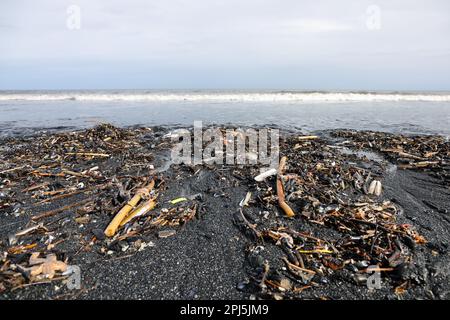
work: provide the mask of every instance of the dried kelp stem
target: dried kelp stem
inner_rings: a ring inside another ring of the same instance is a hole
[[[69,152],[65,154],[68,155],[82,156],[93,157],[110,157],[110,155],[108,154],[98,153],[80,152],[76,153],[72,152]]]
[[[34,221],[51,216],[55,215],[62,212],[72,208],[87,204],[88,203],[92,201],[92,199],[91,198],[70,204],[54,210],[48,211],[32,217],[31,219]]]
[[[145,214],[149,211],[153,209],[155,207],[156,203],[155,199],[150,199],[141,204],[140,206],[130,213],[124,218],[120,224],[120,228],[121,227],[123,226],[134,218]]]
[[[153,188],[155,184],[154,180],[152,180],[149,185],[145,187],[140,189],[136,194],[117,214],[108,226],[104,232],[107,237],[110,237],[114,236],[121,223],[136,206],[141,199],[149,194]]]
[[[299,135],[298,140],[313,140],[318,138],[318,136],[314,135],[311,135],[307,136],[300,136]]]
[[[281,177],[284,171],[287,159],[287,157],[283,156],[280,161],[277,179],[277,185],[276,183],[277,189],[277,193],[279,205],[288,217],[292,217],[295,216],[294,212],[286,202],[285,200],[285,196],[282,182]]]

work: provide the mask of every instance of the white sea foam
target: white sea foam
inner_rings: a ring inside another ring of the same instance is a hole
[[[371,93],[329,92],[218,92],[146,92],[142,93],[138,92],[49,92],[0,92],[0,101],[22,100],[23,101],[55,101],[66,100],[89,101],[147,101],[151,102],[166,101],[210,101],[225,102],[229,101],[244,102],[353,102],[364,101],[368,102],[373,101],[418,101],[441,102],[450,102],[450,94],[422,93],[418,94],[414,93]]]

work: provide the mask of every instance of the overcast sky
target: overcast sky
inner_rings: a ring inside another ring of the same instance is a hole
[[[72,0],[0,0],[0,89],[41,89],[172,88],[277,89],[428,90],[450,90],[450,0],[422,0],[374,1],[356,0],[340,1],[260,0]]]

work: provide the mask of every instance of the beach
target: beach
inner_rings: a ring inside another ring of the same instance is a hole
[[[285,164],[275,174],[257,182],[254,178],[266,170],[259,165],[217,164],[173,164],[170,155],[174,142],[171,137],[182,127],[191,132],[193,127],[179,125],[118,127],[104,124],[87,128],[39,128],[22,135],[10,134],[3,138],[0,149],[1,201],[0,247],[3,254],[0,263],[0,290],[2,299],[273,299],[449,299],[449,264],[449,142],[445,134],[405,134],[337,129],[309,131],[280,128],[280,156]],[[156,200],[156,207],[121,227],[109,238],[103,232],[120,209],[151,180],[155,182],[149,198]],[[67,288],[65,266],[78,266],[81,271],[81,285],[75,289]],[[37,259],[54,259],[48,272],[34,267],[30,260],[37,251]],[[368,287],[369,267],[380,269],[380,285],[375,288]],[[287,205],[295,213],[291,218],[281,203],[280,186]],[[252,126],[259,129],[273,126]]]

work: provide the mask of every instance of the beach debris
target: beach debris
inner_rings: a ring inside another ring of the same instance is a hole
[[[40,283],[40,279],[62,280],[68,271],[64,271],[67,258],[73,258],[88,253],[103,256],[133,254],[155,244],[143,240],[148,233],[158,234],[159,229],[170,227],[174,230],[193,219],[198,211],[198,201],[202,201],[204,195],[200,193],[174,201],[167,209],[161,201],[161,208],[157,208],[157,200],[160,193],[164,193],[164,179],[154,177],[154,153],[171,147],[170,142],[164,140],[163,135],[147,128],[121,129],[105,124],[86,130],[52,133],[46,132],[30,137],[7,138],[8,142],[0,144],[0,204],[1,218],[9,216],[13,218],[21,217],[21,221],[13,221],[5,239],[0,239],[0,287],[7,292]]]
[[[370,185],[368,190],[368,194],[372,194],[378,196],[380,196],[382,191],[382,186],[381,182],[377,180],[373,180]]]
[[[282,209],[285,213],[287,217],[292,217],[295,215],[293,211],[287,203],[286,204],[284,190],[282,180],[282,176],[284,172],[285,166],[287,159],[286,157],[282,157],[280,161],[278,172],[277,183],[276,185],[277,189],[277,195],[279,204]]]
[[[288,259],[284,258],[283,259],[283,260],[288,268],[288,269],[293,275],[297,277],[301,280],[303,284],[308,284],[313,278],[316,273],[312,270],[302,268],[288,261]]]
[[[404,135],[370,131],[340,130],[332,131],[333,136],[345,139],[347,140],[340,143],[358,150],[370,149],[381,153],[386,156],[389,160],[397,164],[398,168],[403,169],[427,171],[431,175],[441,180],[444,185],[450,185],[450,141],[445,136],[433,135]]]
[[[163,230],[158,232],[158,237],[161,238],[167,238],[172,236],[176,234],[176,230]]]
[[[101,125],[92,129],[70,132],[40,134],[32,138],[14,138],[0,145],[0,209],[13,223],[0,241],[0,291],[8,293],[46,278],[56,281],[67,273],[67,261],[83,261],[85,255],[97,255],[98,261],[128,257],[160,241],[179,241],[174,235],[183,231],[182,227],[197,217],[200,226],[206,221],[202,217],[212,211],[224,213],[224,217],[230,218],[243,235],[232,239],[245,244],[246,259],[244,265],[248,277],[237,286],[244,293],[255,299],[286,299],[313,298],[330,283],[365,284],[370,271],[381,272],[387,289],[398,295],[404,295],[425,283],[411,266],[416,262],[415,247],[425,244],[433,248],[435,259],[440,253],[414,226],[414,221],[404,220],[403,208],[394,200],[387,199],[383,193],[384,170],[379,163],[352,153],[341,153],[343,147],[357,150],[370,149],[381,153],[400,168],[423,171],[448,183],[448,142],[437,136],[408,137],[378,133],[335,131],[336,142],[316,136],[285,135],[280,140],[281,159],[277,169],[263,169],[255,164],[232,167],[218,164],[188,165],[172,165],[165,173],[155,161],[156,152],[170,150],[171,144],[162,132],[145,128],[120,129],[109,125]],[[444,212],[441,205],[423,203],[434,210]],[[148,241],[149,234],[154,237],[154,243]],[[154,168],[158,168],[158,177],[154,176]]]
[[[173,205],[175,205],[181,202],[188,201],[188,199],[184,197],[181,197],[174,199],[170,201],[169,202]]]
[[[426,239],[422,236],[410,225],[397,222],[397,218],[403,209],[391,201],[382,199],[382,185],[379,173],[369,167],[360,167],[357,163],[362,160],[356,155],[343,156],[336,148],[332,148],[319,138],[305,139],[298,148],[291,148],[299,145],[296,137],[290,137],[283,141],[281,151],[285,153],[280,162],[276,183],[258,184],[258,189],[253,192],[253,201],[243,208],[241,200],[239,210],[235,215],[235,222],[249,239],[257,242],[263,239],[266,246],[272,244],[281,248],[283,253],[280,258],[284,263],[284,269],[271,266],[265,274],[262,267],[266,250],[257,250],[258,263],[251,262],[249,274],[254,280],[244,289],[257,288],[252,293],[264,298],[276,299],[291,298],[305,293],[305,289],[329,282],[328,277],[336,273],[353,273],[349,278],[355,284],[366,284],[370,269],[380,272],[392,281],[394,289],[398,282],[394,272],[404,263],[412,258],[412,253],[408,250],[398,251],[399,245],[403,248],[426,243]],[[314,233],[299,230],[287,221],[275,217],[266,222],[260,219],[258,223],[252,222],[250,212],[270,210],[277,204],[281,207],[279,200],[289,200],[291,211],[298,210],[299,214],[292,217],[295,221],[300,220],[302,226],[324,236],[324,239]],[[281,275],[294,277],[301,286],[283,287],[276,279]],[[331,237],[327,231],[323,233],[321,229],[332,230],[337,233]],[[260,278],[265,278],[264,287],[260,283]],[[374,162],[373,166],[377,170],[378,163]],[[376,199],[367,195],[376,195]],[[371,265],[379,266],[374,269]]]
[[[308,135],[306,136],[298,136],[297,139],[302,141],[305,140],[311,140],[318,139],[319,137],[315,135]]]
[[[248,204],[251,198],[252,194],[251,192],[247,192],[247,193],[244,199],[243,198],[239,204],[240,207],[244,207],[249,205]]]
[[[29,272],[31,276],[35,277],[40,275],[46,278],[52,279],[55,275],[56,272],[65,272],[67,269],[67,264],[63,262],[58,260],[55,254],[47,254],[45,258],[40,258],[40,252],[33,252],[29,259],[29,263],[30,267],[23,270]]]
[[[97,228],[91,230],[92,234],[94,235],[96,239],[100,240],[104,240],[106,237],[104,233],[104,230]]]
[[[46,230],[43,223],[39,223],[39,224],[34,225],[16,233],[15,232],[15,237],[18,237],[26,235],[35,231],[39,229],[44,229]]]
[[[143,197],[148,197],[153,188],[156,182],[152,179],[150,183],[147,186],[140,189],[137,192],[130,201],[128,201],[125,205],[116,215],[105,230],[105,234],[108,238],[114,236],[117,230],[122,224],[122,222],[126,222],[130,220],[133,216],[137,210],[140,214],[143,211],[139,208],[133,212],[132,211]],[[145,209],[152,206],[152,203],[146,205]]]
[[[278,171],[274,168],[272,168],[258,175],[253,179],[258,182],[264,181],[267,178],[271,176],[276,175]]]
[[[242,230],[247,235],[251,238],[253,239],[257,239],[261,238],[261,234],[257,229],[255,224],[250,223],[244,214],[244,208],[240,208],[240,210],[235,213],[233,219],[235,225]]]
[[[156,204],[156,200],[154,199],[150,199],[148,200],[143,202],[134,210],[127,215],[120,223],[120,227],[124,226],[126,224],[133,219],[141,216],[144,215],[151,210],[155,208]]]

